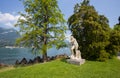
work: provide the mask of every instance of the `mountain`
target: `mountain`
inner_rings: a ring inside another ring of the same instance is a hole
[[[0,28],[0,47],[9,46],[13,46],[15,43],[16,38],[20,37],[20,36],[17,32],[16,30],[12,29],[8,29]]]

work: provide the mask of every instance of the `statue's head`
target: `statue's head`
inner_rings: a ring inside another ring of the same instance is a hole
[[[75,37],[72,35],[69,37],[72,39]]]
[[[73,37],[73,35],[69,36],[72,37]]]

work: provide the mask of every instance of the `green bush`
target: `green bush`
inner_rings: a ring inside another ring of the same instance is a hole
[[[96,60],[101,61],[106,61],[109,57],[111,55],[104,50],[101,50],[99,56],[100,57]]]

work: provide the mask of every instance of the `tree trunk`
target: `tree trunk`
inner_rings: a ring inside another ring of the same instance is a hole
[[[48,61],[47,57],[47,53],[46,51],[43,55],[43,61],[46,62]]]
[[[44,49],[43,56],[43,60],[44,62],[48,61],[47,54],[47,38],[48,37],[44,36]],[[48,24],[46,24],[44,28],[45,29],[44,32],[45,36],[47,34],[47,30]],[[44,15],[46,16],[43,18],[45,18],[44,22],[47,23],[48,21],[48,15]],[[46,12],[47,10],[47,6],[45,6]]]
[[[48,61],[47,56],[47,39],[45,35],[44,38],[44,42],[43,46],[44,44],[43,56],[43,60],[44,62]]]

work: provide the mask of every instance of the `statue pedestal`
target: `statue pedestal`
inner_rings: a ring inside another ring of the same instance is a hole
[[[85,59],[67,59],[67,62],[71,64],[80,65],[85,63]]]

